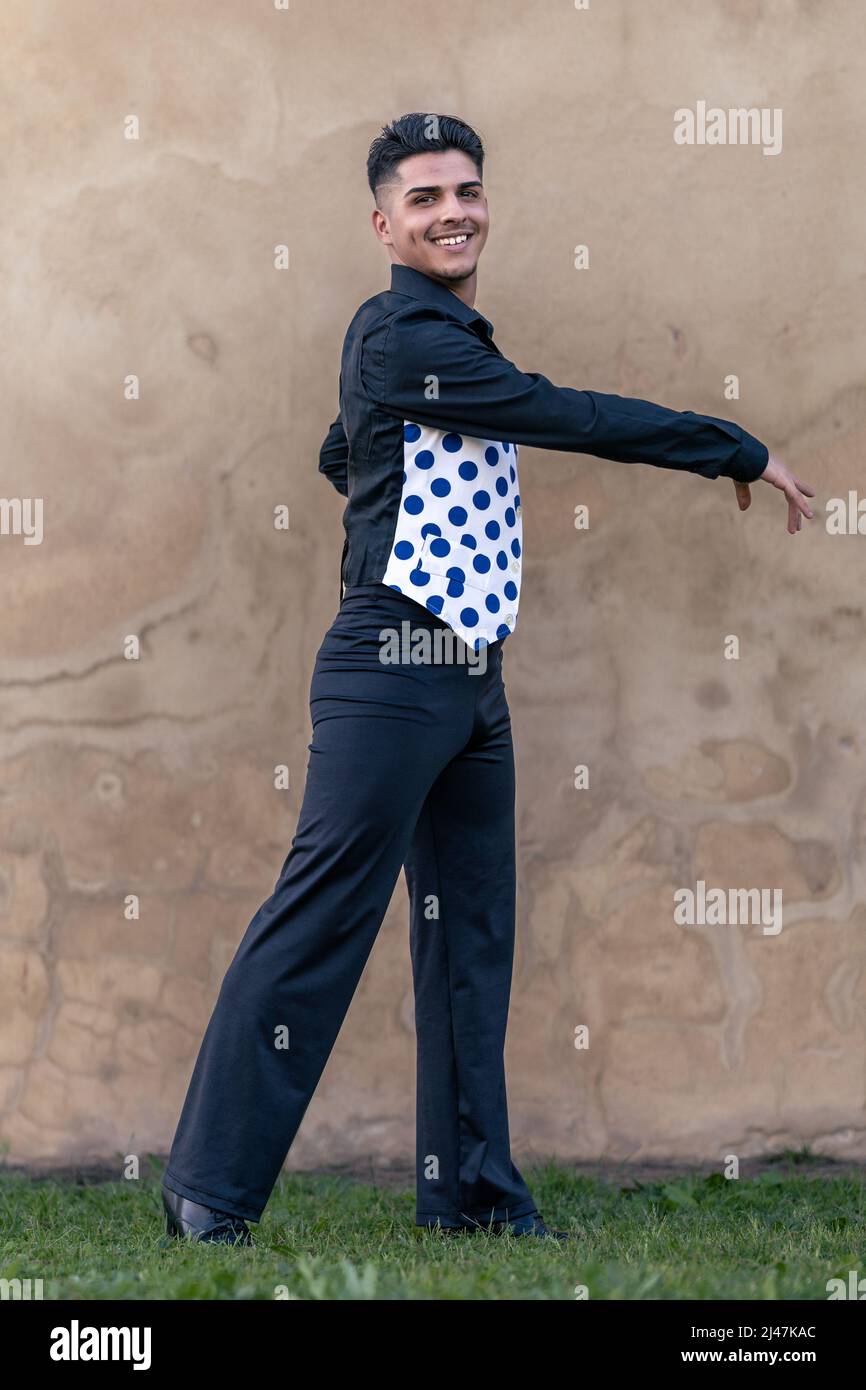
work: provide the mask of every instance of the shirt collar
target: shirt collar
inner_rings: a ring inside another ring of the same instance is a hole
[[[478,322],[483,325],[487,336],[491,337],[493,333],[493,324],[477,310],[467,305],[452,292],[439,282],[413,268],[397,263],[391,263],[391,290],[443,307],[464,323]]]

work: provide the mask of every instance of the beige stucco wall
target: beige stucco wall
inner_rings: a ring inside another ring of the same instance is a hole
[[[507,1054],[514,1156],[745,1156],[803,1143],[835,1156],[866,1156],[866,840],[863,583],[866,537],[828,535],[823,506],[861,484],[866,443],[862,17],[857,0],[670,0],[666,3],[478,0],[413,9],[397,0],[293,0],[287,13],[230,0],[119,6],[104,0],[6,0],[0,22],[7,95],[3,147],[3,496],[44,498],[43,543],[0,536],[0,719],[0,1141],[15,1162],[166,1151],[218,985],[251,915],[272,889],[295,827],[311,733],[307,698],[314,654],[336,610],[342,502],[316,469],[319,444],[335,412],[340,342],[356,305],[389,282],[388,264],[370,229],[365,151],[384,121],[412,109],[461,113],[486,137],[492,226],[477,297],[506,356],[563,384],[640,396],[741,421],[818,488],[816,521],[790,537],[781,495],[758,483],[749,514],[738,513],[731,483],[523,448],[521,453],[526,565],[519,626],[504,655],[518,766],[519,939]],[[404,881],[402,877],[342,1033],[288,1160],[291,1167],[361,1155],[383,1160],[413,1153],[414,1043]],[[675,146],[673,111],[698,102],[783,109],[784,148]],[[782,888],[785,926],[675,926],[672,893],[701,879],[713,886]],[[128,373],[140,377],[140,401],[123,399]],[[289,245],[289,270],[274,269],[273,247]],[[740,377],[740,400],[722,395],[728,373]],[[590,247],[590,270],[572,266],[579,243]],[[278,763],[290,768],[288,792],[272,785]],[[290,507],[289,531],[272,527],[278,505]],[[726,635],[740,637],[739,660],[724,659]],[[579,503],[589,505],[589,531],[572,524]],[[140,638],[140,660],[123,658],[128,635]],[[589,765],[590,788],[573,787],[578,763]],[[139,116],[140,139],[123,138],[127,116]],[[124,917],[127,894],[140,898],[139,920]],[[586,1024],[591,1046],[575,1050],[574,1029]]]

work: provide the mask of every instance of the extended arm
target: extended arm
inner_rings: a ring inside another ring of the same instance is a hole
[[[741,511],[751,504],[749,485],[760,478],[785,493],[788,506],[788,532],[799,532],[803,516],[814,517],[806,499],[815,496],[814,488],[798,479],[760,440],[732,421],[688,411],[679,412],[642,399],[557,386],[540,373],[523,373],[492,344],[485,346],[469,325],[459,325],[421,304],[374,329],[363,344],[362,373],[365,389],[384,411],[416,423],[524,445],[692,472],[712,479],[722,476],[732,479]]]
[[[769,460],[767,446],[733,422],[689,411],[679,412],[645,400],[558,386],[539,373],[525,373],[497,351],[484,344],[470,326],[454,323],[427,306],[419,306],[375,328],[364,342],[362,373],[365,389],[383,410],[410,421],[482,437],[560,451],[583,453],[623,462],[636,462],[698,473],[711,479],[722,475],[746,484],[757,480]]]

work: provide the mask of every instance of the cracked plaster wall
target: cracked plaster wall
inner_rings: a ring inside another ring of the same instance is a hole
[[[307,697],[315,652],[336,610],[342,501],[316,470],[318,447],[335,412],[340,341],[357,303],[388,283],[388,265],[369,228],[365,149],[383,121],[416,108],[462,112],[486,136],[492,225],[477,298],[507,356],[558,381],[739,419],[818,488],[818,518],[792,539],[780,496],[757,484],[750,513],[739,515],[730,483],[526,449],[521,452],[526,566],[519,624],[504,657],[517,756],[519,924],[507,1055],[514,1155],[722,1157],[805,1143],[835,1156],[866,1156],[866,1014],[863,537],[827,535],[822,503],[857,486],[865,441],[862,140],[865,90],[859,8],[842,0],[591,5],[441,4],[436,25],[400,4],[297,3],[283,14],[227,2],[122,6],[8,2],[0,20],[0,49],[14,93],[3,142],[4,496],[44,497],[43,543],[0,536],[0,718],[0,1142],[13,1162],[166,1151],[219,983],[251,915],[271,890],[295,829],[311,733]],[[290,1167],[370,1155],[378,1161],[413,1153],[414,1045],[404,882],[401,878],[351,1011],[289,1158]],[[674,148],[671,112],[697,100],[784,108],[785,150]],[[674,926],[672,892],[702,878],[710,885],[781,887],[784,928]],[[573,246],[590,245],[591,271],[574,272]],[[124,400],[123,376],[140,376],[141,400]],[[290,270],[274,270],[273,246],[290,245]],[[739,374],[741,400],[723,399],[726,373]],[[722,658],[726,634],[740,636],[740,660]],[[121,137],[128,113],[142,121],[138,142]],[[589,765],[590,789],[573,788],[576,764]],[[590,507],[588,532],[571,522],[579,502]],[[140,660],[123,659],[127,635],[139,637]],[[278,505],[289,506],[289,531],[272,527]],[[287,792],[272,784],[278,763],[290,768]],[[573,1048],[578,1025],[589,1025],[590,1049]],[[139,896],[139,919],[124,916],[126,894]]]

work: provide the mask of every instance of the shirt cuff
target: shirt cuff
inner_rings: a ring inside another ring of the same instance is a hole
[[[769,458],[769,451],[766,445],[743,429],[741,446],[720,469],[721,475],[732,479],[736,482],[748,484],[757,481],[765,469]]]

